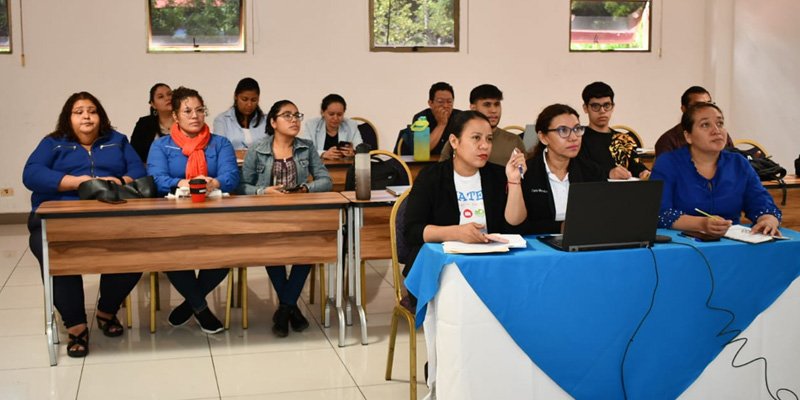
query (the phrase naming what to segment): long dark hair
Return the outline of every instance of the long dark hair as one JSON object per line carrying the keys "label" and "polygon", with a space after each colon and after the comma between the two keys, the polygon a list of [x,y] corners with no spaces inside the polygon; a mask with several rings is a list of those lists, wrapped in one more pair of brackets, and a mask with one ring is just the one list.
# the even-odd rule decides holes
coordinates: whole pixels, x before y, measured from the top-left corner
{"label": "long dark hair", "polygon": [[288,105],[292,105],[296,106],[292,101],[283,99],[285,100],[280,100],[274,103],[270,109],[267,114],[267,122],[265,132],[269,135],[274,135],[275,131],[271,123],[272,121],[276,120],[278,114],[283,106]]}
{"label": "long dark hair", "polygon": [[108,116],[105,110],[99,100],[89,92],[81,91],[83,92],[74,93],[67,99],[63,106],[54,131],[47,136],[54,138],[65,138],[71,141],[78,141],[77,136],[73,129],[71,121],[72,108],[77,101],[82,100],[87,100],[91,101],[97,110],[100,122],[99,131],[100,136],[107,134],[113,130]]}
{"label": "long dark hair", "polygon": [[329,94],[322,99],[321,106],[321,111],[324,112],[331,104],[335,103],[339,103],[343,105],[343,109],[346,111],[347,106],[345,100],[341,95],[335,94]]}
{"label": "long dark hair", "polygon": [[[552,104],[543,109],[538,116],[535,125],[535,129],[537,133],[540,132],[546,134],[553,119],[561,115],[570,114],[579,118],[579,115],[575,109],[568,105],[562,104]],[[546,146],[540,141],[538,141],[534,149],[532,155],[534,156],[542,154]]]}
{"label": "long dark hair", "polygon": [[[248,118],[241,113],[236,105],[236,100],[235,97],[233,106],[236,119],[240,126],[246,129],[249,128],[250,121],[254,118],[256,119],[256,124],[252,127],[256,127],[259,125],[263,112],[258,104],[256,109],[252,115]],[[241,92],[248,91],[255,91],[260,97],[260,87],[258,83],[254,78],[247,77],[240,80],[237,85],[234,92],[234,97],[238,96]]]}
{"label": "long dark hair", "polygon": [[158,83],[154,84],[151,88],[149,92],[149,103],[151,104],[149,110],[151,115],[156,115],[156,111],[152,105],[156,91],[161,87],[165,87],[171,90],[170,86],[164,83]]}

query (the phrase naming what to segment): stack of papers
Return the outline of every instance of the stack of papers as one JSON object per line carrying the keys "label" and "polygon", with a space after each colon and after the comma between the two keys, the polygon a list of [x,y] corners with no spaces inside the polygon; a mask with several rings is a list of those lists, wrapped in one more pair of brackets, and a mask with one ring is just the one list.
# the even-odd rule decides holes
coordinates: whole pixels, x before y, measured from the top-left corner
{"label": "stack of papers", "polygon": [[404,192],[410,188],[410,185],[402,185],[398,186],[388,186],[386,187],[386,191],[391,194],[398,197],[402,195]]}
{"label": "stack of papers", "polygon": [[724,236],[729,239],[755,244],[771,241],[777,239],[789,239],[782,237],[775,237],[759,233],[752,233],[750,227],[739,225],[732,225],[728,230]]}
{"label": "stack of papers", "polygon": [[508,243],[493,242],[485,243],[466,243],[458,241],[447,241],[443,243],[443,248],[445,253],[454,254],[471,254],[494,253],[508,252],[512,248],[526,248],[527,244],[525,240],[522,236],[515,234],[491,234],[508,240]]}

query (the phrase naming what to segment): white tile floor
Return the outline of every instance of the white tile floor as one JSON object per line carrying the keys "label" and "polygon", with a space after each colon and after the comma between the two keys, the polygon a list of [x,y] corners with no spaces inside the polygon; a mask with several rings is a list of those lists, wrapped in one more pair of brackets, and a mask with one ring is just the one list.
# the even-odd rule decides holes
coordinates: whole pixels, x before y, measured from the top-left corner
{"label": "white tile floor", "polygon": [[[240,309],[233,309],[230,330],[216,335],[203,334],[193,322],[183,327],[171,328],[166,321],[170,306],[182,301],[163,275],[160,281],[163,309],[157,315],[157,333],[149,333],[149,281],[145,276],[132,294],[133,325],[121,338],[106,338],[95,326],[93,313],[97,296],[98,276],[85,276],[87,316],[91,325],[90,354],[84,359],[67,358],[64,344],[59,345],[59,365],[50,368],[44,332],[42,285],[37,262],[27,248],[28,233],[24,225],[0,225],[0,399],[292,399],[408,399],[408,332],[402,320],[399,328],[392,381],[384,380],[393,295],[389,262],[368,262],[367,272],[369,345],[361,346],[358,325],[347,328],[346,347],[339,348],[335,311],[330,329],[321,327],[319,304],[309,304],[308,284],[300,305],[312,326],[302,333],[291,332],[288,338],[278,339],[269,331],[276,302],[264,268],[248,269],[249,307],[249,329],[242,330]],[[425,339],[420,330],[417,338],[418,397],[422,398],[427,393],[422,372],[425,356]],[[217,317],[224,318],[224,282],[208,298]],[[124,324],[124,309],[118,315]],[[67,337],[62,326],[60,338]]]}

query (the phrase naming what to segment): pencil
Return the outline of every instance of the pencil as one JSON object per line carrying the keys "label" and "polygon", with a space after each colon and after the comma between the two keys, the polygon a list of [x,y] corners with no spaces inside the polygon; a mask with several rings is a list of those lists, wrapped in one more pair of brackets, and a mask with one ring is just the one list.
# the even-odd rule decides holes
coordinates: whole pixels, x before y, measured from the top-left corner
{"label": "pencil", "polygon": [[715,219],[721,219],[721,218],[715,215],[712,215],[698,208],[694,208],[695,211],[707,217]]}

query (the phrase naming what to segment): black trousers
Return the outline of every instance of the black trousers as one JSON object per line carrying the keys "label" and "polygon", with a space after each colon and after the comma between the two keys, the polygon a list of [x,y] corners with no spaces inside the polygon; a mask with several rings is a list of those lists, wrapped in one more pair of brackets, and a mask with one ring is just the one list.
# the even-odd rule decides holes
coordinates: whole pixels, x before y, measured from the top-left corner
{"label": "black trousers", "polygon": [[198,313],[208,307],[205,297],[224,280],[230,269],[224,268],[220,269],[207,269],[201,270],[196,275],[194,270],[172,271],[166,273],[171,283],[176,289],[185,299],[191,307],[194,312]]}
{"label": "black trousers", "polygon": [[311,265],[293,265],[287,279],[287,266],[267,266],[266,270],[278,296],[280,304],[285,305],[296,305],[311,269]]}
{"label": "black trousers", "polygon": [[[53,301],[57,310],[61,314],[64,324],[67,328],[87,322],[85,310],[85,302],[82,275],[69,275],[67,276],[53,276]],[[103,312],[113,314],[117,313],[122,303],[139,280],[142,274],[143,273],[101,274],[99,291],[100,295],[98,302],[97,309]],[[43,277],[43,257],[41,220],[32,211],[28,220],[28,229],[30,233],[29,246],[40,265],[40,272]]]}

